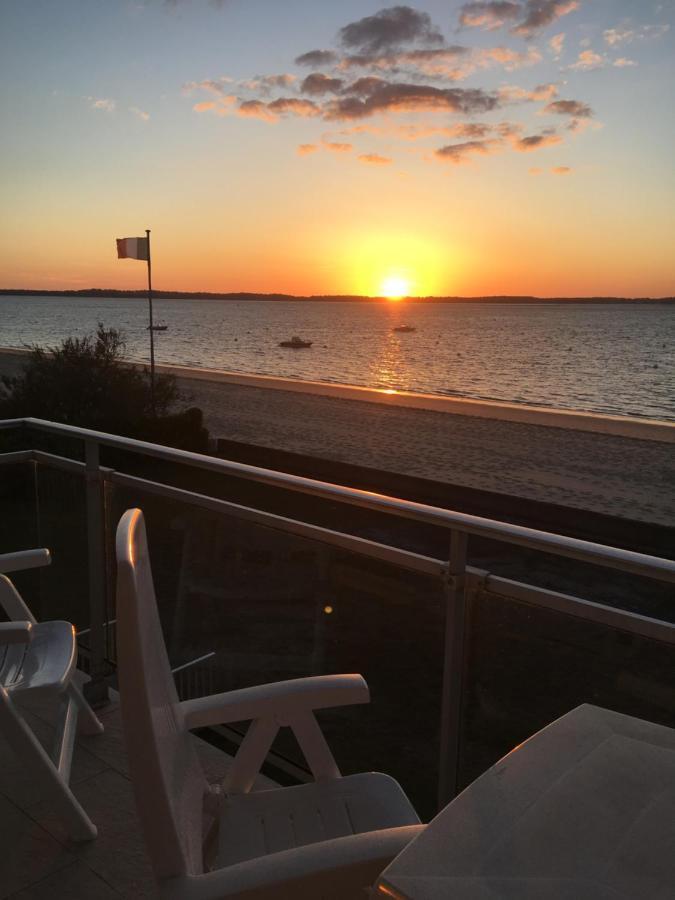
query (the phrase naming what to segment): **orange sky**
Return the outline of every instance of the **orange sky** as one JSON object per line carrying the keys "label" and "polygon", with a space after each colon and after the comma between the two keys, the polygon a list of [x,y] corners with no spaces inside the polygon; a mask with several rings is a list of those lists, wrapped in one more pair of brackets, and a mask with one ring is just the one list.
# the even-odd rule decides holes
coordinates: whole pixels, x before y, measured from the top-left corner
{"label": "orange sky", "polygon": [[[7,12],[1,47],[6,75],[2,117],[4,124],[0,286],[20,288],[144,287],[143,263],[116,260],[114,238],[153,232],[154,286],[163,289],[378,295],[387,279],[404,281],[413,295],[488,295],[493,294],[661,296],[674,294],[673,59],[669,13],[637,8],[625,1],[566,4],[566,12],[533,27],[524,1],[520,21],[469,22],[461,4],[430,2],[414,4],[402,31],[391,10],[350,0],[337,11],[332,4],[299,3],[283,15],[279,4],[256,0],[246,4],[176,4],[176,9],[115,4],[103,11],[75,1],[60,14],[31,1]],[[301,55],[324,47],[319,84]],[[75,68],[68,60],[84,40],[86,58]]]}

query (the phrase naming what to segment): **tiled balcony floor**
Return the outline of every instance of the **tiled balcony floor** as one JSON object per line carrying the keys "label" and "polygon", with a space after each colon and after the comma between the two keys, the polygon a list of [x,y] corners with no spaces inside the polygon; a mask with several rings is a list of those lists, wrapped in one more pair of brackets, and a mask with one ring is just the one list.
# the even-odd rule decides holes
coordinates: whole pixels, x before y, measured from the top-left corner
{"label": "tiled balcony floor", "polygon": [[[69,840],[51,805],[44,799],[20,762],[0,734],[0,900],[117,900],[121,897],[136,900],[157,896],[137,817],[122,736],[119,705],[115,702],[98,714],[106,727],[104,734],[93,737],[79,736],[73,759],[71,785],[76,796],[98,828],[98,837],[92,842],[75,844]],[[209,782],[223,778],[232,758],[196,737],[194,738]],[[24,708],[26,719],[46,747],[51,747],[52,733],[49,709],[33,704]],[[272,783],[261,777],[260,785]]]}

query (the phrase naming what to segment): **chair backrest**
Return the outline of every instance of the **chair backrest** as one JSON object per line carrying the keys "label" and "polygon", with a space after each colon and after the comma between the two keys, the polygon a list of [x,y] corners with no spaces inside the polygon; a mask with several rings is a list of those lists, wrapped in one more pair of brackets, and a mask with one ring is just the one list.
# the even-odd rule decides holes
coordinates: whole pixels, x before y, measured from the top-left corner
{"label": "chair backrest", "polygon": [[207,785],[191,736],[184,723],[162,633],[153,584],[144,520],[140,509],[131,509],[124,514],[118,526],[116,542],[117,564],[117,609],[118,669],[125,740],[138,811],[156,877],[161,878],[187,874],[200,874],[203,870],[202,835],[203,803]]}

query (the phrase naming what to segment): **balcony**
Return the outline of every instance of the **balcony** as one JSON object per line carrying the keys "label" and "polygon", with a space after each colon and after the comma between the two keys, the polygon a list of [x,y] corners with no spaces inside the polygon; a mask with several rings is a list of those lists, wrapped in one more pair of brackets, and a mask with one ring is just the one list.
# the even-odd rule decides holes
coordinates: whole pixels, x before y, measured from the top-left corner
{"label": "balcony", "polygon": [[[245,465],[28,418],[0,423],[1,552],[46,545],[53,551],[53,566],[17,576],[16,582],[39,618],[67,618],[77,626],[89,697],[101,704],[107,729],[102,737],[82,739],[74,770],[75,790],[101,831],[90,847],[67,846],[49,810],[31,790],[4,746],[0,782],[6,874],[0,871],[0,897],[152,896],[150,876],[135,818],[115,703],[114,529],[123,510],[137,505],[145,512],[164,631],[181,697],[189,697],[278,679],[343,671],[362,671],[371,686],[371,707],[326,712],[320,718],[344,772],[377,769],[397,777],[425,819],[520,741],[580,703],[589,702],[671,726],[675,724],[672,672],[675,635],[675,561]],[[224,771],[242,733],[221,727],[195,738],[214,778]],[[281,736],[268,760],[265,775],[283,784],[308,778],[295,745]],[[40,736],[50,737],[45,709],[26,713]]]}

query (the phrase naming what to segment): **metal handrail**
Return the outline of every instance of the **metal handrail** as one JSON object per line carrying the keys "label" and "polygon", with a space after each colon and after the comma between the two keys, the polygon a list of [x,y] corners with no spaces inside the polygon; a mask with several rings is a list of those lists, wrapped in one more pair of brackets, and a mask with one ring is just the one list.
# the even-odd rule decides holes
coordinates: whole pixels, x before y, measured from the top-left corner
{"label": "metal handrail", "polygon": [[24,426],[49,433],[62,435],[175,463],[184,464],[222,474],[234,476],[270,486],[296,491],[313,496],[449,529],[455,529],[470,535],[490,538],[529,549],[550,553],[675,584],[675,561],[548,532],[397,498],[385,495],[208,456],[203,454],[162,446],[135,439],[122,437],[79,427],[54,423],[34,418],[0,421],[0,428]]}
{"label": "metal handrail", "polygon": [[[497,597],[501,588],[517,594],[521,601],[642,634],[673,642],[673,624],[527,585],[521,585],[470,569],[467,564],[467,537],[473,535],[675,584],[675,561],[582,540],[357,489],[77,427],[30,418],[0,421],[0,430],[24,427],[84,441],[85,462],[69,460],[34,450],[0,454],[0,463],[31,460],[36,464],[43,462],[84,474],[86,489],[88,560],[91,636],[91,695],[104,702],[107,692],[104,669],[106,573],[104,484],[111,483],[147,491],[324,542],[328,544],[438,577],[444,592],[446,609],[441,710],[439,804],[447,802],[456,792],[464,670],[464,647],[468,594],[478,584]],[[450,538],[448,560],[439,560],[296,520],[104,468],[99,459],[100,445],[231,476],[446,529]]]}

